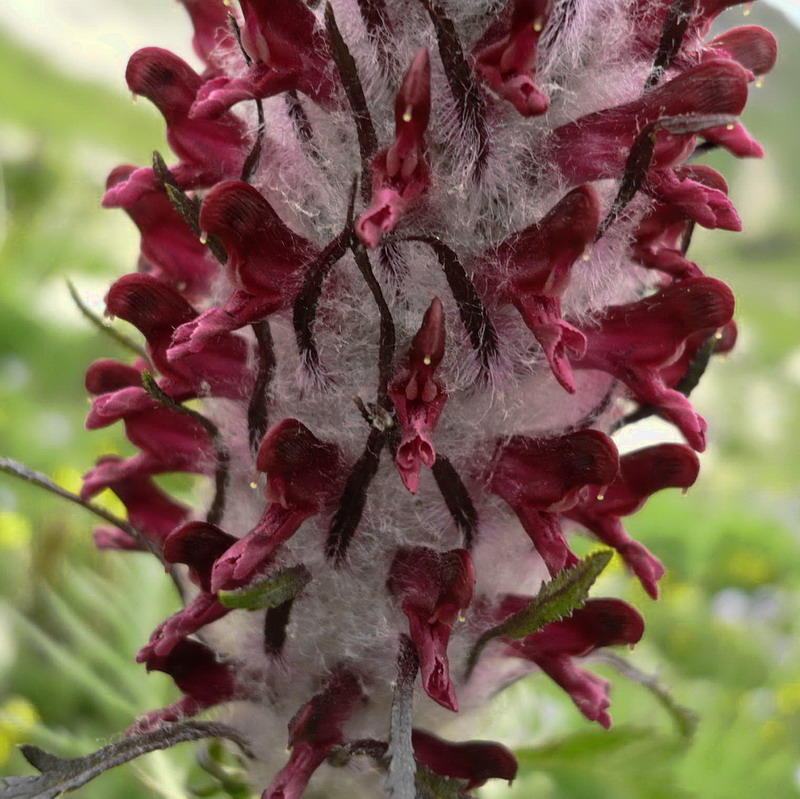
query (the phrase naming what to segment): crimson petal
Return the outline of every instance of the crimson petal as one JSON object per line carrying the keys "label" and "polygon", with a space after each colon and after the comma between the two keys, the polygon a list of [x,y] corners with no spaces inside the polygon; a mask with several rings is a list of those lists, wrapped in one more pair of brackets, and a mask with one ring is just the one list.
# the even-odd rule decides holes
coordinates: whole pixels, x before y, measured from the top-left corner
{"label": "crimson petal", "polygon": [[372,200],[370,205],[361,215],[356,226],[356,234],[367,247],[376,248],[385,234],[392,231],[413,202],[425,192],[429,183],[429,170],[424,157],[424,135],[429,121],[431,101],[430,86],[430,64],[428,50],[422,47],[417,52],[403,80],[395,102],[395,139],[391,146],[381,151],[375,156],[372,166]]}
{"label": "crimson petal", "polygon": [[321,691],[302,707],[289,723],[289,744],[291,754],[288,762],[275,777],[262,795],[262,799],[299,799],[314,772],[334,749],[345,741],[343,728],[363,694],[358,678],[344,667],[339,667],[330,675]]}
{"label": "crimson petal", "polygon": [[595,430],[584,430],[548,440],[517,436],[500,445],[491,477],[491,489],[511,506],[553,576],[577,563],[577,559],[570,550],[561,532],[558,514],[573,507],[578,501],[581,492],[587,485],[609,485],[616,476],[619,462],[616,447],[607,435]]}
{"label": "crimson petal", "polygon": [[458,706],[455,691],[449,672],[447,649],[452,629],[461,611],[470,605],[475,583],[474,567],[468,551],[459,549],[441,553],[425,547],[399,549],[391,565],[388,581],[389,592],[401,603],[402,609],[409,621],[410,634],[418,654],[423,687],[430,697],[447,709],[458,711]]}
{"label": "crimson petal", "polygon": [[604,489],[602,495],[585,498],[573,508],[565,512],[565,516],[586,527],[604,543],[615,548],[622,556],[629,568],[640,580],[647,593],[655,599],[658,595],[657,582],[664,573],[663,566],[644,546],[630,537],[624,529],[619,517],[630,515],[641,509],[651,494],[669,487],[687,489],[695,483],[699,470],[699,461],[695,453],[685,445],[666,443],[633,452],[621,457],[619,474],[612,484]]}
{"label": "crimson petal", "polygon": [[448,396],[434,374],[444,356],[445,340],[445,323],[443,306],[439,298],[434,298],[423,318],[422,324],[412,340],[409,353],[409,369],[403,371],[388,387],[400,425],[401,438],[394,461],[405,486],[413,495],[417,490],[421,465],[432,467],[437,456],[431,437]]}
{"label": "crimson petal", "polygon": [[510,784],[515,779],[518,769],[517,759],[507,747],[495,742],[476,740],[460,742],[451,742],[424,730],[414,729],[412,733],[412,744],[416,760],[437,774],[456,779],[463,779],[468,781],[465,792],[481,786],[489,779],[495,778],[507,780]]}

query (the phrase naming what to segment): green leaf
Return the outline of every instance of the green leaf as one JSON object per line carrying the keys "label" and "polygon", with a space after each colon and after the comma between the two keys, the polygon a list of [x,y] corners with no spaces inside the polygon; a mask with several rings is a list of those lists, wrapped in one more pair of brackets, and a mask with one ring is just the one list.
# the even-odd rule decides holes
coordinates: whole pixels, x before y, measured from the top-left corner
{"label": "green leaf", "polygon": [[535,632],[546,625],[564,618],[583,605],[587,598],[589,589],[614,555],[611,550],[602,550],[591,554],[579,562],[572,568],[561,572],[551,581],[543,585],[539,593],[530,603],[501,623],[482,634],[471,651],[467,661],[466,675],[469,677],[483,649],[489,641],[499,637],[510,638],[522,638]]}
{"label": "green leaf", "polygon": [[562,738],[534,747],[526,747],[514,750],[521,768],[539,769],[551,767],[576,761],[600,760],[612,757],[638,741],[654,736],[652,731],[633,727],[617,726],[608,731],[602,731],[594,729],[586,729],[567,735]]}
{"label": "green leaf", "polygon": [[134,702],[139,701],[143,692],[141,675],[130,667],[130,657],[119,649],[93,627],[94,618],[80,613],[56,591],[48,587],[45,591],[48,605],[60,628],[60,634],[70,639],[70,646],[76,650],[86,654],[86,663],[96,667],[105,667],[105,671],[113,678],[113,682],[120,695]]}
{"label": "green leaf", "polygon": [[109,769],[125,763],[149,752],[169,748],[179,743],[210,737],[229,738],[246,750],[246,743],[236,731],[222,723],[180,722],[160,727],[152,732],[126,737],[115,743],[103,747],[85,756],[71,759],[60,758],[36,746],[26,745],[20,747],[25,757],[41,774],[17,777],[6,777],[0,785],[0,799],[54,799],[63,793],[80,787]]}
{"label": "green leaf", "polygon": [[301,564],[296,566],[280,569],[265,579],[240,589],[219,592],[218,597],[222,605],[228,608],[254,610],[275,608],[296,597],[312,579],[311,574],[305,566]]}
{"label": "green leaf", "polygon": [[83,687],[87,694],[101,702],[108,710],[119,711],[126,717],[133,717],[139,710],[135,703],[114,684],[112,678],[103,678],[86,659],[73,652],[69,646],[55,639],[10,606],[4,609],[14,620],[21,630],[25,638],[31,642],[41,653],[51,660],[62,678],[67,678],[76,685]]}

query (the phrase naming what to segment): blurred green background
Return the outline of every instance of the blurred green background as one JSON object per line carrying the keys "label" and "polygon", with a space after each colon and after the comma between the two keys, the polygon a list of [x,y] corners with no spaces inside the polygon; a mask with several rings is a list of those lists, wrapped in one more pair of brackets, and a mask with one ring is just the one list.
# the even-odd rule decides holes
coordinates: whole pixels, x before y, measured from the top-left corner
{"label": "blurred green background", "polygon": [[[800,514],[798,440],[800,436],[800,283],[797,279],[800,238],[797,80],[800,76],[800,33],[782,15],[758,2],[746,22],[767,25],[778,35],[782,49],[778,67],[752,95],[743,121],[768,150],[765,161],[741,162],[720,154],[708,160],[726,175],[747,230],[743,235],[697,231],[691,254],[708,272],[731,283],[737,294],[740,341],[726,363],[715,362],[694,397],[711,424],[711,442],[698,484],[685,496],[666,491],[627,524],[668,566],[659,603],[652,603],[615,562],[594,593],[625,596],[644,611],[648,624],[645,641],[624,659],[659,680],[656,692],[625,678],[606,662],[590,666],[614,681],[612,733],[590,727],[545,676],[530,677],[506,693],[492,710],[493,728],[521,744],[522,775],[510,792],[505,786],[485,789],[484,795],[544,799],[633,799],[800,797]],[[73,307],[64,283],[68,276],[97,311],[109,280],[133,268],[138,249],[133,227],[122,213],[98,208],[106,173],[119,162],[146,163],[154,146],[164,150],[162,121],[145,103],[134,106],[122,91],[125,53],[149,41],[134,38],[152,27],[150,42],[168,46],[181,38],[186,55],[190,34],[175,5],[154,1],[104,3],[102,36],[77,12],[95,3],[62,1],[59,8],[74,27],[1,16],[0,70],[0,454],[23,461],[73,490],[100,453],[129,450],[116,427],[90,434],[82,430],[87,405],[81,377],[87,364],[98,357],[124,356],[109,339],[91,328]],[[113,739],[136,714],[171,701],[176,693],[168,678],[135,665],[132,657],[156,623],[178,606],[170,582],[146,556],[95,553],[91,544],[92,516],[0,474],[0,773],[30,773],[14,745],[25,739],[65,756],[79,755]],[[191,796],[185,784],[202,789],[209,784],[186,746],[107,773],[79,795],[108,799]],[[662,687],[699,718],[695,735],[686,735],[686,716],[657,695]],[[725,28],[741,23],[741,7],[723,15]],[[137,15],[121,40],[109,32],[133,15]],[[42,4],[16,2],[22,16]],[[113,60],[89,51],[99,41]],[[650,435],[653,425],[625,436]]]}

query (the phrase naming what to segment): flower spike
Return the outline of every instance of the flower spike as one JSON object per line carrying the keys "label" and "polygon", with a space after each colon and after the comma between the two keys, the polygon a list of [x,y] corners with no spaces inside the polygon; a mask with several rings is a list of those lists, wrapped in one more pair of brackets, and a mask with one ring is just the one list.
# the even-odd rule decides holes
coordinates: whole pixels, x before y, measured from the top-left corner
{"label": "flower spike", "polygon": [[[489,741],[450,742],[436,736],[460,704],[474,708],[526,672],[539,667],[564,688],[586,718],[610,726],[608,682],[582,669],[579,661],[603,646],[635,644],[644,633],[640,613],[621,600],[591,598],[588,591],[615,551],[654,599],[667,564],[628,535],[622,523],[660,489],[693,485],[707,427],[688,399],[714,356],[735,343],[734,294],[693,262],[689,249],[695,226],[735,232],[743,226],[721,175],[698,159],[719,146],[735,156],[760,156],[761,148],[739,121],[751,87],[776,64],[776,38],[756,25],[708,34],[719,13],[745,0],[179,0],[191,19],[201,73],[165,49],[142,48],[129,59],[126,82],[162,112],[174,164],[155,152],[148,168],[119,166],[109,175],[104,205],[122,207],[141,233],[138,264],[107,291],[106,312],[140,331],[144,345],[111,327],[106,332],[130,353],[130,363],[98,360],[86,372],[90,430],[122,422],[134,453],[100,457],[77,496],[2,456],[0,469],[68,498],[104,520],[94,536],[99,547],[152,552],[167,568],[184,602],[139,645],[138,661],[172,675],[184,697],[138,721],[126,751],[172,740],[220,729],[217,723],[192,722],[156,729],[219,704],[234,742],[252,736],[253,774],[264,799],[376,794],[372,764],[386,773],[385,792],[407,799],[420,792],[453,797],[495,778],[513,780],[518,766],[510,750]],[[688,443],[645,445],[621,458],[609,434],[655,413],[675,425]],[[191,507],[169,495],[161,474],[200,475]],[[578,563],[568,536],[581,527],[608,547]],[[91,500],[108,487],[129,512],[126,521]],[[288,721],[290,754],[284,766],[269,765]],[[95,328],[104,325],[72,292]],[[347,765],[353,787],[337,785]]]}

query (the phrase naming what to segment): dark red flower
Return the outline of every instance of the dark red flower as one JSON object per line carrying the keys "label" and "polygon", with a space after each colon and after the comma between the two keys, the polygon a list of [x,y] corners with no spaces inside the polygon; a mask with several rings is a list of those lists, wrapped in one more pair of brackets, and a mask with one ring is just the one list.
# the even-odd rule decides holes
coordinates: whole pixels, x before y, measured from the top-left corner
{"label": "dark red flower", "polygon": [[[217,265],[209,258],[209,252],[175,209],[166,194],[158,188],[142,192],[136,200],[126,205],[125,210],[139,229],[141,236],[141,252],[140,271],[147,273],[176,289],[190,299],[202,296],[209,290],[211,280],[217,272]],[[136,169],[130,166],[120,166],[112,171],[107,180],[107,189],[127,181]]]}
{"label": "dark red flower", "polygon": [[563,515],[587,528],[603,542],[617,550],[633,573],[638,577],[648,594],[655,599],[658,595],[657,581],[665,574],[662,564],[641,544],[630,537],[625,530],[620,519],[641,509],[651,494],[668,487],[678,487],[685,490],[695,483],[699,469],[699,461],[696,454],[688,447],[678,444],[665,443],[630,453],[620,458],[620,468],[616,479],[599,494],[588,494]]}
{"label": "dark red flower", "polygon": [[518,769],[518,761],[510,749],[496,742],[477,740],[458,742],[448,741],[424,730],[414,729],[412,733],[412,744],[417,761],[439,775],[469,781],[464,791],[469,791],[485,784],[488,779],[503,779],[511,783],[515,779]]}
{"label": "dark red flower", "polygon": [[692,221],[709,228],[741,230],[741,222],[727,195],[728,185],[717,171],[704,165],[651,171],[644,189],[657,200],[637,228],[631,255],[643,266],[661,271],[675,278],[698,277],[702,275],[696,264],[685,257],[682,242]]}
{"label": "dark red flower", "polygon": [[511,506],[553,576],[575,564],[577,560],[564,539],[559,522],[559,514],[573,507],[578,501],[581,493],[586,486],[608,485],[615,479],[619,465],[616,447],[607,435],[595,430],[583,430],[556,438],[544,439],[516,436],[499,445],[491,477],[491,489]]}
{"label": "dark red flower", "polygon": [[152,657],[147,664],[148,671],[155,670],[169,674],[184,695],[180,700],[165,708],[149,712],[138,720],[128,733],[146,732],[166,722],[172,722],[193,716],[203,710],[232,699],[236,692],[235,678],[231,666],[218,660],[214,652],[207,646],[197,641],[185,639],[180,642],[166,655]]}
{"label": "dark red flower", "polygon": [[488,85],[502,97],[512,103],[522,116],[536,116],[545,113],[549,106],[548,98],[535,83],[538,43],[553,7],[553,0],[514,0],[512,12],[507,9],[503,18],[489,29],[480,41],[475,54],[476,68]]}
{"label": "dark red flower", "polygon": [[[177,501],[161,489],[147,475],[135,474],[110,482],[106,485],[122,502],[126,509],[129,523],[159,550],[163,548],[166,539],[188,516],[190,509]],[[114,528],[99,528],[95,532],[95,541],[98,546],[105,548],[143,549],[144,547],[121,530]],[[120,457],[109,455],[99,459],[98,464],[123,462]]]}
{"label": "dark red flower", "polygon": [[90,365],[86,372],[84,384],[88,393],[96,396],[119,391],[127,388],[141,385],[142,372],[146,369],[147,365],[141,358],[134,365],[124,363],[110,359],[100,359]]}
{"label": "dark red flower", "polygon": [[587,352],[581,360],[573,363],[574,368],[597,369],[608,373],[625,383],[639,403],[655,405],[661,414],[676,425],[694,448],[701,452],[705,447],[705,421],[695,413],[688,398],[665,385],[660,370],[680,356],[689,337],[698,331],[719,329],[731,320],[734,307],[734,296],[726,284],[712,278],[701,277],[687,279],[667,287],[658,293],[627,305],[609,307],[598,320],[598,328],[585,330],[588,341]]}
{"label": "dark red flower", "polygon": [[[189,118],[189,111],[203,82],[201,77],[183,60],[166,50],[151,47],[138,50],[129,60],[126,77],[129,88],[136,95],[143,95],[156,105],[167,123],[167,141],[179,160],[178,165],[169,169],[173,178],[183,189],[200,188],[210,186],[219,181],[239,175],[247,153],[246,141],[242,122],[230,114],[214,120],[198,120]],[[125,181],[114,184],[105,194],[102,202],[105,207],[127,207],[137,202],[143,194],[160,189],[153,168],[141,168],[131,173]]]}
{"label": "dark red flower", "polygon": [[200,351],[193,352],[175,362],[166,357],[175,329],[197,319],[197,312],[179,292],[149,275],[131,274],[118,279],[112,286],[106,298],[107,311],[110,315],[122,318],[139,329],[147,341],[147,349],[154,366],[160,373],[171,380],[173,392],[167,392],[175,398],[173,391],[184,397],[206,395],[219,397],[238,398],[249,395],[252,379],[247,363],[248,344],[243,338],[230,335],[218,336],[204,345]]}
{"label": "dark red flower", "polygon": [[[593,113],[558,128],[552,133],[551,156],[559,166],[565,179],[572,185],[622,176],[631,147],[640,131],[664,118],[691,115],[739,115],[743,109],[747,98],[747,72],[734,61],[718,60],[689,69],[638,99],[617,107]],[[652,162],[652,168],[672,166],[690,153],[693,147],[694,135],[674,135],[659,132]]]}
{"label": "dark red flower", "polygon": [[447,709],[458,711],[458,705],[453,684],[449,672],[447,649],[451,633],[461,611],[468,607],[472,599],[475,580],[474,566],[468,552],[460,549],[441,553],[425,547],[399,549],[390,568],[388,583],[389,592],[401,603],[402,609],[409,621],[409,631],[418,654],[423,687],[430,697]]}
{"label": "dark red flower", "polygon": [[776,64],[778,52],[777,41],[772,33],[760,26],[741,26],[722,33],[709,42],[709,48],[713,49],[712,58],[721,53],[731,58],[753,74],[751,79],[755,79],[771,71]]}
{"label": "dark red flower", "polygon": [[211,591],[211,575],[214,562],[237,541],[235,537],[224,532],[214,525],[206,522],[195,521],[186,523],[172,532],[164,543],[164,560],[168,567],[178,562],[188,565],[190,579],[201,588],[201,593],[188,603],[185,608],[163,622],[153,632],[147,645],[141,648],[136,657],[137,662],[149,663],[153,660],[167,655],[178,643],[207,625],[225,616],[231,610],[220,603],[216,594]]}
{"label": "dark red flower", "polygon": [[175,333],[169,355],[171,361],[181,361],[191,354],[208,349],[208,345],[227,333],[258,321],[292,304],[305,268],[318,254],[312,244],[288,228],[261,194],[249,184],[239,181],[225,181],[215,186],[206,196],[200,214],[200,224],[203,230],[220,238],[229,254],[225,269],[237,289],[230,295],[223,307],[213,307],[199,316],[183,323]]}
{"label": "dark red flower", "polygon": [[429,169],[424,156],[424,135],[429,121],[431,101],[430,88],[430,64],[428,50],[420,47],[405,75],[395,100],[395,139],[391,146],[378,152],[372,163],[372,200],[370,205],[361,215],[356,226],[356,234],[367,247],[376,248],[385,234],[392,231],[413,202],[426,191],[429,181]]}
{"label": "dark red flower", "polygon": [[305,425],[294,419],[286,419],[276,425],[265,435],[258,453],[256,465],[258,470],[267,474],[266,496],[269,501],[258,524],[219,558],[213,569],[211,585],[213,591],[238,587],[249,581],[255,574],[269,563],[278,546],[295,534],[305,520],[316,515],[340,493],[344,480],[342,455],[336,445],[318,439]]}
{"label": "dark red flower", "polygon": [[435,297],[424,315],[420,328],[412,340],[408,358],[408,367],[389,385],[389,392],[400,424],[401,436],[395,459],[396,465],[405,486],[412,494],[416,493],[422,463],[429,468],[433,466],[436,456],[432,435],[447,398],[444,388],[439,380],[434,377],[435,372],[444,357],[445,335],[444,311],[440,300]]}
{"label": "dark red flower", "polygon": [[243,14],[242,44],[252,62],[241,77],[222,76],[204,83],[190,112],[193,119],[205,119],[219,116],[241,101],[267,98],[288,91],[300,91],[322,105],[330,102],[334,88],[327,38],[317,27],[315,16],[302,0],[240,0]]}
{"label": "dark red flower", "polygon": [[685,217],[709,229],[741,230],[741,222],[732,203],[727,196],[727,184],[719,173],[710,167],[701,165],[671,169],[651,170],[643,189],[662,204],[667,205],[676,213],[682,213]]}
{"label": "dark red flower", "polygon": [[[549,677],[566,691],[586,719],[598,722],[607,729],[611,727],[611,718],[608,712],[610,701],[608,696],[609,682],[576,666],[572,659],[589,655],[598,648],[607,646],[632,645],[639,642],[644,632],[644,620],[634,607],[619,599],[589,599],[584,606],[565,619],[550,624],[538,631],[518,641],[508,641],[507,655],[529,660],[541,668]],[[520,597],[507,597],[500,611],[509,616],[530,600]]]}
{"label": "dark red flower", "polygon": [[262,795],[262,799],[299,799],[306,787],[311,776],[333,750],[344,742],[344,726],[363,694],[358,678],[345,667],[339,666],[328,678],[322,690],[297,712],[289,724],[289,745],[291,753],[288,763],[275,777]]}
{"label": "dark red flower", "polygon": [[95,467],[84,476],[81,497],[87,499],[105,489],[124,482],[170,472],[183,472],[205,474],[212,472],[216,456],[205,428],[195,419],[168,408],[158,407],[126,415],[124,420],[127,439],[142,451],[125,460],[114,457],[101,458]]}
{"label": "dark red flower", "polygon": [[585,352],[586,338],[581,332],[561,318],[561,297],[568,286],[571,267],[595,237],[600,219],[599,201],[595,192],[590,186],[582,186],[567,194],[541,221],[510,237],[492,255],[502,273],[508,275],[507,282],[500,290],[509,297],[542,347],[552,370],[561,385],[571,393],[576,391],[567,353],[580,357]]}

